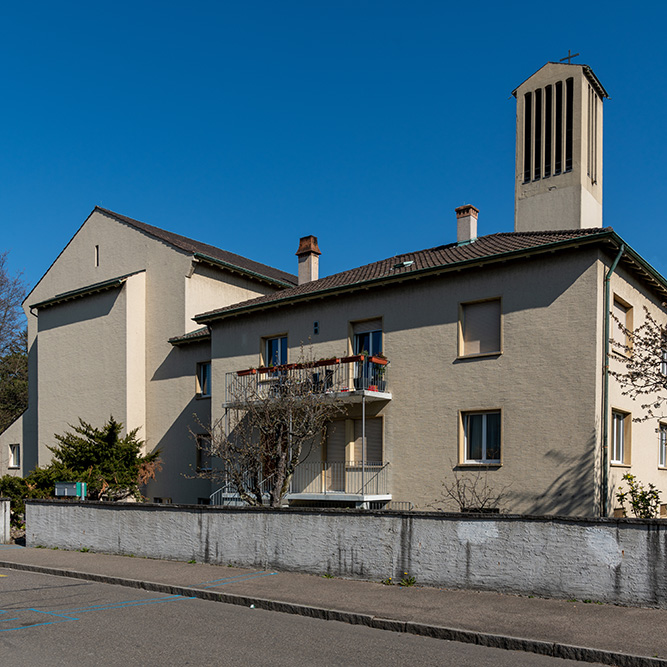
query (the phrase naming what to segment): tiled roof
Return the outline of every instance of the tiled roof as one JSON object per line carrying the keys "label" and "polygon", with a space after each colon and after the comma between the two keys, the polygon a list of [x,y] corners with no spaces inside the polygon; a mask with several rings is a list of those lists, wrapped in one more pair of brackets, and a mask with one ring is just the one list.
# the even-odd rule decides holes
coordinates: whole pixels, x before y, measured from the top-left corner
{"label": "tiled roof", "polygon": [[268,278],[272,282],[277,282],[287,286],[297,284],[296,276],[280,270],[221,249],[156,227],[100,207],[94,207],[97,211],[114,218],[184,251],[215,260],[232,268],[236,267],[246,273],[254,274],[259,277]]}
{"label": "tiled roof", "polygon": [[464,245],[451,244],[396,256],[306,283],[298,286],[198,315],[195,319],[200,322],[209,321],[225,314],[289,300],[304,298],[323,292],[335,291],[370,282],[377,282],[447,268],[451,266],[477,262],[484,259],[495,259],[504,256],[536,250],[549,246],[576,243],[578,239],[586,242],[613,234],[612,228],[591,228],[587,229],[535,232],[508,232],[479,237],[475,242]]}
{"label": "tiled roof", "polygon": [[188,344],[186,343],[196,342],[208,339],[210,336],[210,328],[206,325],[183,335],[170,338],[168,342],[169,342],[173,345]]}

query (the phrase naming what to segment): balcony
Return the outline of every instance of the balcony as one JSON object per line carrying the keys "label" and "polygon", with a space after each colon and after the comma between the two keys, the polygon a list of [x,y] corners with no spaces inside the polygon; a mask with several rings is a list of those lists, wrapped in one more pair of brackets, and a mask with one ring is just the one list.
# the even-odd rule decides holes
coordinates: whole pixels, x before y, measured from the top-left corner
{"label": "balcony", "polygon": [[388,483],[387,476],[389,464],[378,462],[305,462],[298,465],[294,472],[287,497],[288,501],[308,500],[353,502],[358,505],[370,502],[391,500],[391,496],[388,492]]}
{"label": "balcony", "polygon": [[[285,497],[286,502],[300,501],[343,502],[363,507],[372,502],[390,501],[392,497],[388,490],[388,463],[374,462],[303,462],[297,466],[291,480],[289,490]],[[226,479],[221,487],[210,496],[210,505],[245,505],[236,492],[230,479]],[[269,486],[265,480],[260,486],[265,502],[269,501]]]}
{"label": "balcony", "polygon": [[387,371],[389,362],[383,356],[355,355],[347,357],[326,359],[318,361],[256,368],[227,373],[225,406],[229,407],[245,401],[265,400],[286,395],[296,396],[315,395],[330,396],[346,402],[359,402],[363,399],[372,400],[391,400],[392,396],[388,389]]}

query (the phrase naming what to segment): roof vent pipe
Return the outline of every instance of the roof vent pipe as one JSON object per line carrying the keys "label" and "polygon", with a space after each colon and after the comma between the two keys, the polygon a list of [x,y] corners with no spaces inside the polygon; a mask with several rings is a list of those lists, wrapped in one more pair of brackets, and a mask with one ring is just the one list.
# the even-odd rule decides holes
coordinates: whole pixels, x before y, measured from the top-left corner
{"label": "roof vent pipe", "polygon": [[311,235],[300,238],[299,246],[296,254],[298,258],[298,285],[313,281],[318,279],[319,269],[319,255],[322,254],[318,246],[317,237]]}
{"label": "roof vent pipe", "polygon": [[479,210],[475,207],[471,205],[464,205],[455,209],[457,220],[457,245],[464,245],[474,242],[477,238],[477,222]]}

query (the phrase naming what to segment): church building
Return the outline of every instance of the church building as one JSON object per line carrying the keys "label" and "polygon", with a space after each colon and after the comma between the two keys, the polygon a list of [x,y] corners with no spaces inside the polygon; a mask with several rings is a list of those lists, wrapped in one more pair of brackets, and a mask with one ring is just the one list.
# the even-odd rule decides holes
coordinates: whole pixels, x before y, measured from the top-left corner
{"label": "church building", "polygon": [[30,404],[24,415],[0,436],[0,473],[23,473],[48,462],[53,438],[79,419],[101,425],[111,414],[129,429],[138,427],[148,450],[160,449],[164,468],[145,493],[154,502],[237,504],[233,488],[195,476],[219,465],[196,447],[202,424],[225,421],[234,385],[250,382],[255,392],[275,392],[278,379],[303,370],[297,363],[303,344],[312,349],[314,387],[341,400],[344,410],[295,470],[285,502],[292,506],[459,510],[455,502],[440,503],[444,487],[459,479],[478,480],[503,494],[493,510],[513,513],[606,516],[619,510],[614,494],[627,471],[667,494],[667,423],[632,421],[643,412],[622,390],[610,371],[622,369],[624,334],[619,321],[631,329],[641,325],[647,313],[667,325],[667,281],[604,222],[602,206],[602,144],[604,88],[588,65],[548,62],[513,91],[517,106],[514,232],[478,234],[494,213],[468,205],[455,208],[450,228],[427,249],[410,251],[334,275],[319,277],[320,248],[314,235],[299,240],[294,275],[96,207],[25,301],[29,335]]}

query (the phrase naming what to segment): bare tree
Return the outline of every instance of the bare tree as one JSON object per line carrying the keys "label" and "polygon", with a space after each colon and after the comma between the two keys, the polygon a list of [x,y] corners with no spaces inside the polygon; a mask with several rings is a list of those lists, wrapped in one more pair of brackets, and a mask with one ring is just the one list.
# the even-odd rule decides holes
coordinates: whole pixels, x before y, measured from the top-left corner
{"label": "bare tree", "polygon": [[213,467],[198,471],[198,476],[224,481],[249,505],[258,506],[268,503],[271,507],[279,507],[287,491],[296,466],[324,436],[326,425],[342,412],[342,404],[327,388],[313,360],[304,360],[303,353],[298,363],[278,366],[260,380],[257,373],[228,374],[226,415],[207,429],[204,437],[198,436],[198,446],[203,457],[218,457],[222,464],[221,469]]}
{"label": "bare tree", "polygon": [[20,347],[24,328],[24,315],[21,308],[21,303],[25,293],[25,287],[20,274],[10,275],[7,268],[7,252],[0,253],[0,357]]}
{"label": "bare tree", "polygon": [[27,406],[27,370],[26,335],[23,312],[21,308],[21,303],[25,293],[25,287],[20,274],[10,275],[7,268],[7,253],[0,253],[0,432],[4,431],[23,411]]}
{"label": "bare tree", "polygon": [[456,506],[461,513],[492,513],[499,512],[503,503],[507,498],[510,484],[497,488],[489,483],[488,470],[480,470],[460,472],[453,468],[453,480],[446,480],[442,482],[442,495],[428,506],[439,511],[447,511],[447,507]]}
{"label": "bare tree", "polygon": [[613,351],[619,353],[613,356],[623,366],[621,371],[610,370],[610,374],[618,381],[622,389],[622,394],[632,398],[646,401],[641,405],[644,415],[634,418],[638,421],[664,418],[667,414],[667,326],[652,316],[645,307],[645,321],[635,329],[629,329],[612,313],[618,328],[626,338],[623,342],[613,341]]}

